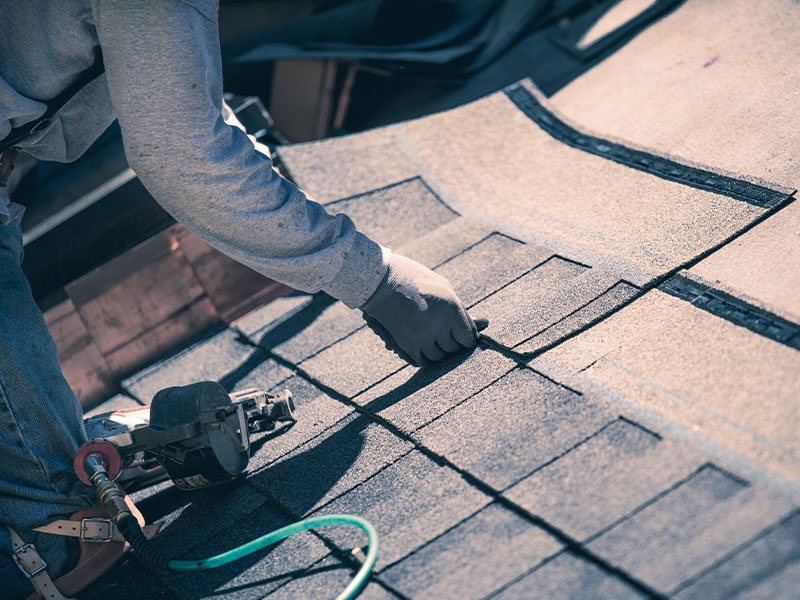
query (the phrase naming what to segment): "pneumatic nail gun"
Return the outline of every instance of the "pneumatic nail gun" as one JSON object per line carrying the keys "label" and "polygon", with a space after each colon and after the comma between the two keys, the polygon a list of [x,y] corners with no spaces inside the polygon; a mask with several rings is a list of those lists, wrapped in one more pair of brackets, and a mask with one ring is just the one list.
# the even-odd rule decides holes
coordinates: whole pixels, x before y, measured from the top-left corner
{"label": "pneumatic nail gun", "polygon": [[245,471],[250,458],[250,434],[273,431],[281,425],[295,422],[293,399],[288,389],[275,396],[255,389],[229,394],[217,382],[201,382],[185,386],[163,389],[155,395],[151,405],[96,415],[85,420],[88,442],[81,447],[75,458],[76,474],[88,485],[89,479],[84,467],[84,461],[90,454],[100,456],[110,477],[132,491],[169,478],[181,489],[190,490],[232,481]]}

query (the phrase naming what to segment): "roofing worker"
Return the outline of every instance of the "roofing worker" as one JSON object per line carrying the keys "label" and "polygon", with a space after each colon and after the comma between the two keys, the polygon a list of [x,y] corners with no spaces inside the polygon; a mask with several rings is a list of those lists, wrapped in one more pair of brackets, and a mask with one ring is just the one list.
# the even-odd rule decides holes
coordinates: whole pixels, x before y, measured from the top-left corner
{"label": "roofing worker", "polygon": [[[15,146],[38,159],[65,162],[77,159],[114,120],[118,119],[129,164],[155,198],[180,222],[224,253],[261,273],[306,292],[324,291],[372,318],[372,325],[417,363],[433,361],[477,343],[477,329],[447,281],[422,265],[393,253],[357,231],[349,217],[329,214],[273,170],[270,158],[257,150],[224,104],[216,0],[25,0],[3,0],[0,12],[0,150],[13,138]],[[103,516],[89,487],[79,482],[72,469],[73,456],[85,440],[81,408],[60,371],[55,348],[19,265],[22,254],[20,220],[23,210],[0,189],[0,525],[0,548],[0,598],[26,597],[44,585],[53,594],[51,578],[65,595],[76,593],[105,571],[121,554],[123,543],[92,544],[35,529],[62,519]],[[81,78],[92,71],[99,47],[105,71],[85,83]],[[32,547],[12,552],[24,542],[33,545],[48,567],[39,573]],[[14,151],[5,148],[2,171],[8,171]],[[56,114],[40,123],[53,109],[59,98]]]}

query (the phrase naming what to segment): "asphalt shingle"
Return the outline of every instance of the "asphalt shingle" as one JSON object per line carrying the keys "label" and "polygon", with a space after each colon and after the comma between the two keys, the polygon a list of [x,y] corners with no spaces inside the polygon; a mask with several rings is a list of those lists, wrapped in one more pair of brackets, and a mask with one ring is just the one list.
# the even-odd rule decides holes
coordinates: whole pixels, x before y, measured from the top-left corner
{"label": "asphalt shingle", "polygon": [[398,253],[413,259],[430,268],[437,266],[490,236],[494,231],[477,220],[466,217],[458,217],[408,243],[402,245],[394,249]]}
{"label": "asphalt shingle", "polygon": [[[466,482],[454,471],[445,466],[440,466],[417,451],[413,451],[324,508],[320,514],[348,513],[360,515],[374,524],[381,540],[381,549],[377,565],[378,571],[402,558],[479,510],[489,502],[489,498]],[[363,534],[346,528],[326,530],[323,534],[335,542],[343,550],[363,545]]]}
{"label": "asphalt shingle", "polygon": [[699,599],[706,600],[726,600],[740,598],[769,598],[773,600],[791,600],[797,597],[800,574],[800,512],[796,512],[760,538],[740,550],[720,565],[704,575],[675,596],[681,600]]}
{"label": "asphalt shingle", "polygon": [[515,346],[514,351],[523,354],[533,353],[555,344],[568,336],[600,319],[630,300],[640,293],[639,289],[620,281],[609,289],[575,311],[561,318],[529,339]]}
{"label": "asphalt shingle", "polygon": [[513,369],[516,363],[495,351],[478,348],[468,356],[457,355],[431,367],[420,369],[409,366],[352,399],[368,411],[378,414],[406,433],[410,433],[423,426]]}
{"label": "asphalt shingle", "polygon": [[528,600],[532,598],[544,598],[584,600],[632,600],[646,597],[635,589],[583,558],[564,552],[527,576],[505,589],[500,594],[493,596],[493,600]]}
{"label": "asphalt shingle", "polygon": [[[297,146],[280,152],[286,164],[299,183],[327,202],[364,194],[420,176],[433,193],[461,215],[469,216],[515,238],[547,246],[564,257],[596,267],[605,266],[623,274],[625,280],[641,287],[736,234],[768,209],[729,197],[724,189],[708,191],[705,186],[685,185],[693,179],[683,173],[694,173],[695,165],[675,163],[679,168],[657,175],[638,167],[636,149],[624,147],[625,161],[575,147],[551,127],[557,116],[548,116],[549,104],[531,83],[525,81],[521,87],[538,107],[536,113],[546,117],[537,122],[503,93],[497,93],[455,109],[390,126],[377,131]],[[573,127],[570,134],[578,140],[585,134]],[[475,140],[480,138],[482,151],[476,151]],[[485,168],[487,152],[493,168]],[[670,153],[680,154],[679,149],[671,148]]]}
{"label": "asphalt shingle", "polygon": [[254,387],[268,389],[291,375],[290,371],[273,360],[263,351],[240,341],[238,332],[230,329],[225,329],[208,338],[195,343],[174,355],[123,381],[122,386],[143,403],[149,404],[156,392],[168,387],[177,386],[208,380],[219,381],[229,392]]}
{"label": "asphalt shingle", "polygon": [[565,318],[596,299],[618,283],[618,275],[600,268],[591,268],[557,257],[553,257],[476,305],[472,312],[491,315],[490,325],[482,334],[508,348],[515,347],[557,323],[563,324]]}
{"label": "asphalt shingle", "polygon": [[277,152],[299,186],[316,201],[326,203],[364,193],[418,176],[419,170],[397,147],[395,138],[389,128],[383,128],[348,136],[344,136],[308,143],[280,147]]}
{"label": "asphalt shingle", "polygon": [[557,460],[543,467],[505,492],[506,497],[578,540],[584,540],[610,525],[656,495],[695,471],[705,459],[703,454],[684,445],[665,439],[625,419],[618,419],[593,435]]}
{"label": "asphalt shingle", "polygon": [[300,292],[296,292],[290,295],[277,298],[237,319],[230,325],[255,343],[261,337],[260,333],[264,330],[274,327],[297,312],[315,299],[312,295]]}
{"label": "asphalt shingle", "polygon": [[348,397],[352,397],[409,364],[394,353],[387,351],[384,344],[379,337],[370,330],[365,328],[302,362],[300,367],[314,379]]}
{"label": "asphalt shingle", "polygon": [[143,598],[155,600],[177,600],[181,598],[163,582],[149,567],[143,564],[134,554],[130,554],[109,572],[76,596],[80,600],[107,600],[111,597],[134,598]]}
{"label": "asphalt shingle", "polygon": [[[296,322],[290,325],[295,334],[290,337],[283,334],[281,328],[262,332],[258,342],[259,346],[270,349],[272,353],[292,363],[297,364],[327,347],[348,336],[366,324],[360,311],[351,309],[340,302],[334,302],[322,308],[318,304],[308,305],[293,317],[299,320],[309,319],[304,326],[297,326]],[[311,312],[316,313],[311,320]]]}
{"label": "asphalt shingle", "polygon": [[388,247],[396,247],[433,230],[456,218],[458,214],[441,201],[419,177],[328,204],[325,208],[332,214],[343,213],[351,218],[358,229],[377,242]]}
{"label": "asphalt shingle", "polygon": [[[162,578],[185,599],[216,598],[222,597],[238,600],[262,598],[270,592],[293,578],[298,570],[303,570],[310,563],[327,555],[329,551],[322,541],[311,532],[303,532],[231,564],[199,573],[166,572]],[[185,549],[178,557],[188,559],[214,555],[251,540],[258,535],[262,535],[289,524],[292,520],[274,508],[268,501],[258,506],[250,505],[251,511],[237,522],[230,525],[223,535],[207,538],[195,547]]]}
{"label": "asphalt shingle", "polygon": [[756,305],[800,325],[800,237],[797,233],[797,224],[800,220],[800,202],[795,202],[758,225],[738,239],[713,253],[690,269],[689,273],[746,300],[753,301]]}
{"label": "asphalt shingle", "polygon": [[664,593],[669,593],[749,540],[790,512],[792,503],[790,499],[761,485],[738,478],[712,465],[707,465],[662,496],[588,544],[588,549]]}
{"label": "asphalt shingle", "polygon": [[688,2],[638,34],[636,38],[553,96],[552,102],[561,113],[595,131],[619,139],[631,140],[642,146],[702,164],[710,164],[726,172],[772,181],[791,188],[800,188],[800,175],[796,162],[796,133],[800,128],[800,117],[796,108],[797,77],[795,69],[798,53],[793,39],[794,25],[800,18],[800,7],[792,0],[776,0],[767,4],[738,0],[723,3]]}
{"label": "asphalt shingle", "polygon": [[535,245],[525,244],[500,234],[493,234],[479,243],[438,267],[436,271],[449,280],[464,304],[469,307],[496,290],[514,280],[552,256],[552,251]]}
{"label": "asphalt shingle", "polygon": [[352,310],[323,293],[312,296],[294,296],[278,300],[285,300],[280,310],[268,311],[255,311],[256,315],[249,315],[233,324],[246,335],[249,341],[289,362],[296,364],[351,334],[365,324],[362,314],[359,310]]}
{"label": "asphalt shingle", "polygon": [[526,368],[520,368],[509,374],[414,434],[421,444],[448,459],[456,465],[497,489],[504,489],[570,448],[613,419],[610,413],[581,395],[562,387]]}
{"label": "asphalt shingle", "polygon": [[396,436],[364,415],[352,415],[292,452],[249,477],[247,482],[273,497],[297,515],[306,515],[363,482],[413,448],[411,443]]}
{"label": "asphalt shingle", "polygon": [[800,472],[798,468],[800,411],[796,398],[800,396],[800,352],[708,312],[686,301],[658,290],[651,290],[612,316],[543,354],[532,362],[532,366],[577,389],[594,391],[647,412],[657,412],[721,446],[755,461],[788,481],[800,482]]}
{"label": "asphalt shingle", "polygon": [[294,376],[272,389],[271,393],[278,393],[287,388],[292,394],[295,405],[295,414],[297,421],[289,427],[281,424],[275,431],[257,435],[251,435],[251,457],[248,469],[251,473],[262,468],[307,442],[352,413],[354,409],[341,402],[330,397],[317,387],[300,377]]}
{"label": "asphalt shingle", "polygon": [[443,600],[452,599],[479,599],[529,571],[546,558],[562,550],[562,544],[542,530],[497,504],[492,504],[380,574],[391,586],[410,598]]}
{"label": "asphalt shingle", "polygon": [[168,482],[134,493],[132,497],[148,523],[163,522],[161,534],[157,540],[158,547],[173,555],[184,553],[187,549],[199,547],[205,540],[210,539],[226,531],[251,512],[253,508],[264,503],[265,499],[260,493],[247,483],[240,480],[231,484],[207,488],[197,493],[187,493]]}
{"label": "asphalt shingle", "polygon": [[[313,564],[306,570],[298,575],[291,581],[271,593],[266,597],[270,600],[295,600],[299,598],[329,598],[343,590],[350,582],[354,575],[353,569],[334,556],[330,555]],[[358,596],[358,600],[393,600],[399,598],[375,582],[373,578],[367,583]]]}

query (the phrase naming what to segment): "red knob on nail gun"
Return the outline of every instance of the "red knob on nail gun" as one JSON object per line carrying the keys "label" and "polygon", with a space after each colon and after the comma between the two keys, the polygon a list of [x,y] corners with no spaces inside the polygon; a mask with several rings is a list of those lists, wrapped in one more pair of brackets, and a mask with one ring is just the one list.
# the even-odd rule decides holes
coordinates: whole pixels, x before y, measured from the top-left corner
{"label": "red knob on nail gun", "polygon": [[115,480],[121,471],[121,458],[118,450],[116,446],[110,442],[103,440],[94,440],[86,443],[80,448],[76,454],[73,465],[76,473],[80,480],[88,485],[92,485],[89,477],[84,468],[84,463],[87,457],[91,455],[98,456],[102,461],[110,480]]}

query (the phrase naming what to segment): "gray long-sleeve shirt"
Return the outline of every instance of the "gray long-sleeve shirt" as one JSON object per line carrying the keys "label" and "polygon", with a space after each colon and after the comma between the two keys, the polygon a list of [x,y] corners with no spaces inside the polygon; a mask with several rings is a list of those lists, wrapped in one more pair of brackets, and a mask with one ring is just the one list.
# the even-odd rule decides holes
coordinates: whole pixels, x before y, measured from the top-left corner
{"label": "gray long-sleeve shirt", "polygon": [[[343,215],[332,216],[275,172],[268,157],[257,151],[248,136],[223,116],[222,75],[217,24],[218,0],[0,0],[0,140],[13,128],[42,116],[47,103],[93,63],[97,43],[101,46],[106,73],[81,90],[57,114],[49,125],[20,144],[21,149],[41,160],[70,161],[79,157],[116,117],[119,121],[128,162],[151,194],[180,222],[225,254],[274,279],[308,292],[323,290],[354,308],[365,303],[386,272],[390,252],[356,230],[351,220]],[[19,217],[22,211],[0,191],[0,224]]]}

